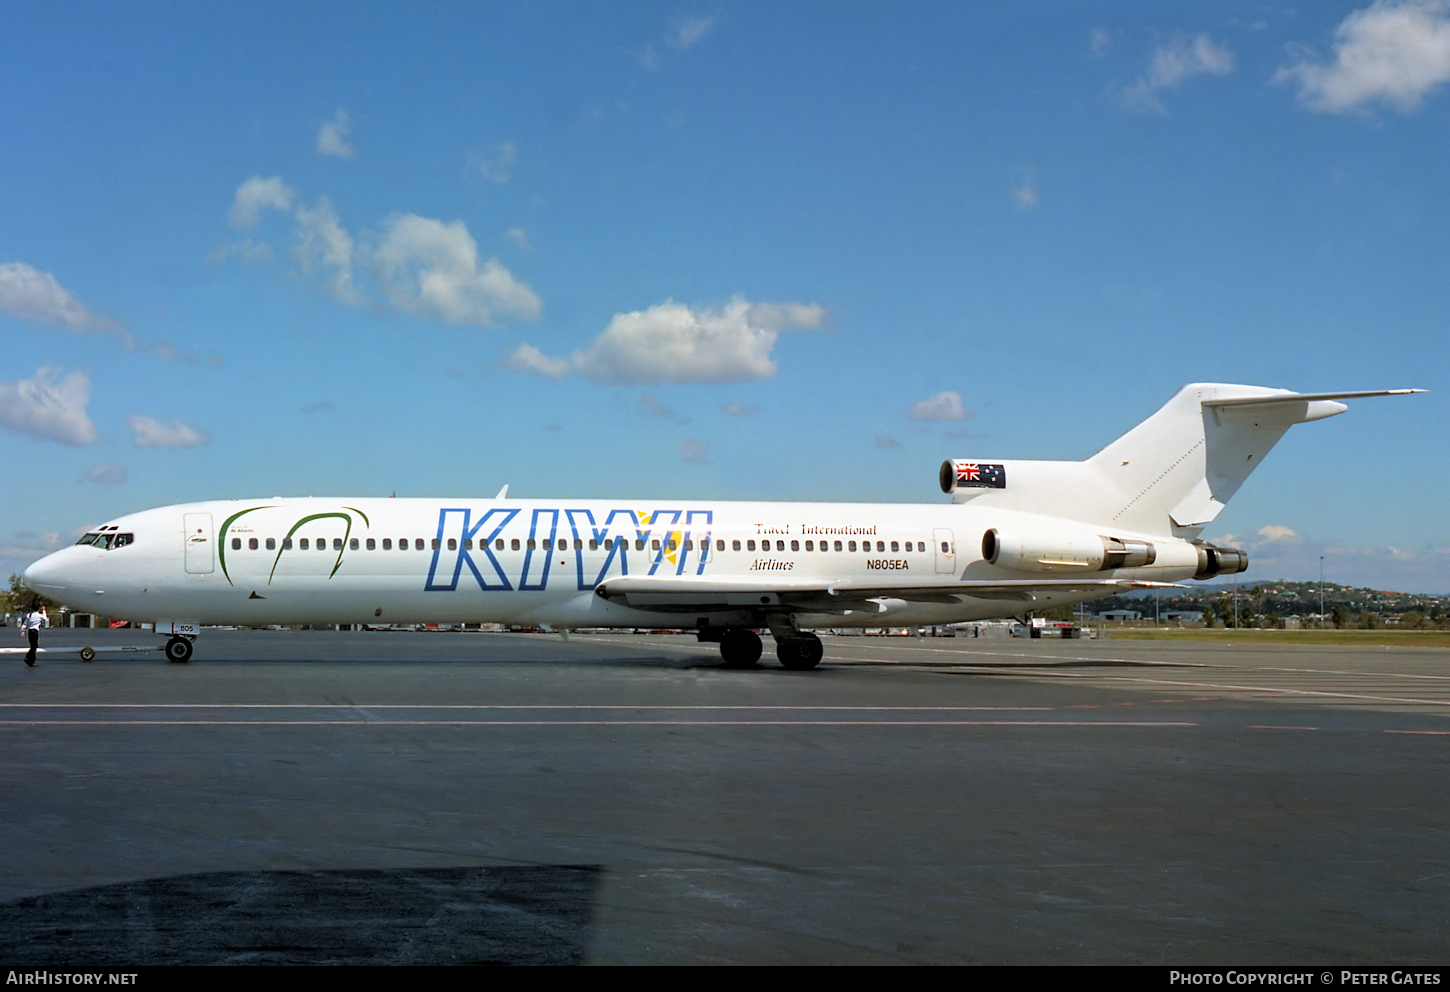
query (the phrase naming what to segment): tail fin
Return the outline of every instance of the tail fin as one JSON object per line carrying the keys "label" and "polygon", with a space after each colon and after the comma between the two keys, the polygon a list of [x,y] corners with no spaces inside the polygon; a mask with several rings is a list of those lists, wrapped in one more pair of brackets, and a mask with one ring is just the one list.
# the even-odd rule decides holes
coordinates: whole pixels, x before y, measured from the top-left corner
{"label": "tail fin", "polygon": [[1120,527],[1124,530],[1192,538],[1210,523],[1291,425],[1332,417],[1348,409],[1336,399],[1421,392],[1411,389],[1337,393],[1298,394],[1287,390],[1233,384],[1196,383],[1185,386],[1154,414],[1085,462],[1003,462],[1008,485],[993,489],[956,489],[954,498]]}

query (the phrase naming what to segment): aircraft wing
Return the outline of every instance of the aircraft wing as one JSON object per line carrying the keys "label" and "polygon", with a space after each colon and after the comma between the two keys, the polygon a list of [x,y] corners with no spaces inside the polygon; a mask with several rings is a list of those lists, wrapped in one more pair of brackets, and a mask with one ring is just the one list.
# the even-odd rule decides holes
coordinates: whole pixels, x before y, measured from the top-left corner
{"label": "aircraft wing", "polygon": [[1094,591],[1107,595],[1120,590],[1161,587],[1181,588],[1179,584],[1121,579],[958,580],[929,585],[833,581],[817,578],[762,577],[748,580],[687,579],[671,576],[623,576],[602,582],[595,591],[602,598],[634,608],[669,613],[683,613],[715,610],[783,607],[810,613],[880,612],[886,599],[954,605],[967,598],[1034,602],[1036,593]]}

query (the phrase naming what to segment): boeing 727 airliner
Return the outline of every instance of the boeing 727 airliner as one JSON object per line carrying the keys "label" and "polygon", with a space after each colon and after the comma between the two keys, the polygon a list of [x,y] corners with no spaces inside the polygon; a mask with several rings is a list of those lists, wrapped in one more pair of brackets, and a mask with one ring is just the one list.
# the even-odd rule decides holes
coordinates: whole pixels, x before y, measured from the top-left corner
{"label": "boeing 727 airliner", "polygon": [[822,657],[822,643],[810,629],[938,624],[1011,616],[1135,589],[1242,572],[1246,554],[1198,538],[1288,427],[1345,412],[1341,399],[1420,392],[1410,389],[1308,394],[1244,385],[1190,384],[1147,420],[1084,462],[955,459],[942,464],[938,481],[952,501],[938,504],[789,503],[567,499],[483,499],[275,498],[190,503],[116,517],[24,570],[26,587],[80,611],[154,621],[172,661],[188,661],[202,625],[492,623],[552,626],[677,628],[718,643],[727,667],[753,667],[763,651],[757,629],[769,628],[785,668],[813,669]]}

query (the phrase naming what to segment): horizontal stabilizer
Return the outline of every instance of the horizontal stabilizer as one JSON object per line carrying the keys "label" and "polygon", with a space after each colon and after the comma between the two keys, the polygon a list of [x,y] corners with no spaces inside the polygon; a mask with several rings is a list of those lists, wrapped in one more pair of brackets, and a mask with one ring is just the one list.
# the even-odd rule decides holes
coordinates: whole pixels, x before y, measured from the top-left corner
{"label": "horizontal stabilizer", "polygon": [[1201,402],[1204,407],[1220,407],[1262,405],[1290,401],[1330,401],[1334,400],[1411,394],[1427,392],[1423,389],[1407,388],[1401,389],[1363,391],[1311,393],[1306,394],[1287,392],[1281,394],[1215,399],[1206,399]]}

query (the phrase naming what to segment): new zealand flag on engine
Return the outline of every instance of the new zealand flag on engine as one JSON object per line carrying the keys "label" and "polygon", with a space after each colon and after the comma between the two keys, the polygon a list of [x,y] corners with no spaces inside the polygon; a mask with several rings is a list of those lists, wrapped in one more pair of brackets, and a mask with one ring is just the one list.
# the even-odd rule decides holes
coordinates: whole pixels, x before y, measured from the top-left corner
{"label": "new zealand flag on engine", "polygon": [[956,475],[956,484],[958,488],[983,488],[1006,489],[1005,466],[999,463],[984,463],[959,460],[954,463]]}

